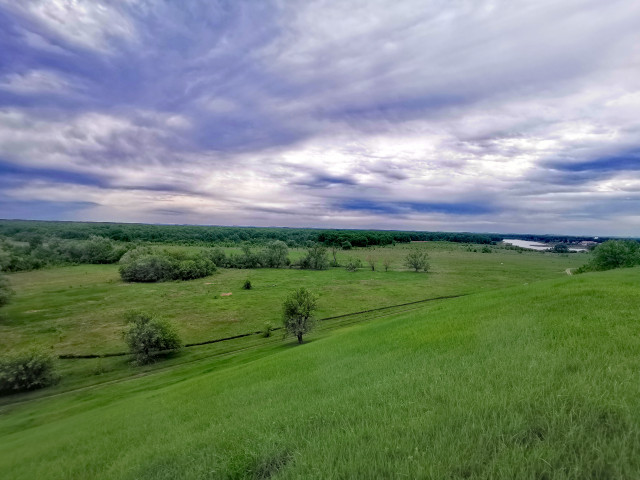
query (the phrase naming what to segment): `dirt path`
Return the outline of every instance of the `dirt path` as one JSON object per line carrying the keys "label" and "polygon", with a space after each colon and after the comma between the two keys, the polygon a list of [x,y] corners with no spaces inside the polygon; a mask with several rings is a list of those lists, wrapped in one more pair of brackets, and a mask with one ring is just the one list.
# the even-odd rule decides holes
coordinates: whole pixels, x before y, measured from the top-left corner
{"label": "dirt path", "polygon": [[571,276],[573,275],[570,268],[567,268],[565,271],[567,275]]}

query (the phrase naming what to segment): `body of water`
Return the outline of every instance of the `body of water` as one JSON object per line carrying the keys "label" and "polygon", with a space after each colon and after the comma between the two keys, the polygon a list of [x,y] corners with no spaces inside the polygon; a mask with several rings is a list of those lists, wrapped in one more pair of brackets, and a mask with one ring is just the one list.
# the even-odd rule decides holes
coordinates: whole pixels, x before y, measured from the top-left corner
{"label": "body of water", "polygon": [[[552,247],[552,244],[547,244],[529,241],[525,240],[513,239],[504,239],[503,241],[504,243],[516,246],[523,248],[535,250],[546,250]],[[570,246],[569,250],[576,252],[585,251],[585,248],[571,248]]]}

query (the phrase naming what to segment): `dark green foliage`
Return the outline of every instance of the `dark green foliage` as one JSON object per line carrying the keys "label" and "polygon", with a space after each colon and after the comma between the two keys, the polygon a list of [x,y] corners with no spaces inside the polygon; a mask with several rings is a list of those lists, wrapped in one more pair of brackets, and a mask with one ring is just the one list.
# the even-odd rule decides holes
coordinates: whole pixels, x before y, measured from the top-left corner
{"label": "dark green foliage", "polygon": [[557,253],[568,253],[569,251],[569,247],[565,244],[560,243],[560,244],[553,245],[555,246],[551,249],[552,252]]}
{"label": "dark green foliage", "polygon": [[592,253],[592,258],[588,264],[578,269],[576,273],[581,273],[587,271],[595,271],[608,270],[617,268],[630,267],[640,265],[640,243],[633,240],[609,240],[595,247]]}
{"label": "dark green foliage", "polygon": [[485,246],[482,247],[481,252],[484,253],[492,253],[492,252],[491,248],[485,245]]}
{"label": "dark green foliage", "polygon": [[291,293],[285,300],[283,306],[283,322],[286,333],[297,337],[299,343],[302,343],[303,335],[311,331],[315,323],[312,315],[317,306],[317,297],[305,288],[302,287]]}
{"label": "dark green foliage", "polygon": [[170,351],[175,351],[181,348],[182,344],[177,332],[173,325],[166,321],[155,318],[147,314],[139,312],[131,312],[126,315],[128,323],[123,335],[131,353],[135,356],[137,364],[145,364],[151,362],[159,352]]}
{"label": "dark green foliage", "polygon": [[245,290],[249,290],[252,289],[252,285],[250,280],[248,279],[246,279],[243,284],[242,288]]}
{"label": "dark green foliage", "polygon": [[425,251],[416,249],[409,252],[405,259],[405,263],[407,267],[413,269],[417,272],[421,270],[427,272],[430,266],[428,262],[428,253]]}
{"label": "dark green foliage", "polygon": [[129,282],[154,282],[171,280],[178,267],[175,262],[173,262],[167,257],[160,255],[143,255],[130,262],[122,264],[119,271],[122,279]]}
{"label": "dark green foliage", "polygon": [[344,250],[351,250],[352,248],[352,244],[348,241],[344,241],[343,243],[342,241],[341,248]]}
{"label": "dark green foliage", "polygon": [[329,260],[326,247],[320,244],[314,244],[309,247],[305,256],[300,261],[300,268],[304,269],[323,270],[329,268]]}
{"label": "dark green foliage", "polygon": [[10,300],[13,294],[13,292],[10,286],[8,279],[0,272],[0,307],[6,305]]}
{"label": "dark green foliage", "polygon": [[227,260],[225,252],[219,246],[214,248],[204,249],[202,251],[202,255],[208,258],[215,266],[220,267],[225,267]]}
{"label": "dark green foliage", "polygon": [[45,387],[56,383],[59,378],[55,371],[55,366],[53,357],[45,353],[34,350],[29,352],[17,354],[9,357],[0,358],[0,394],[8,394],[37,389]]}
{"label": "dark green foliage", "polygon": [[194,256],[188,256],[184,254],[172,252],[151,253],[149,248],[138,248],[124,255],[121,260],[120,273],[122,280],[132,282],[155,282],[173,280],[190,280],[205,277],[212,274],[216,269],[214,264],[205,253],[200,253]]}

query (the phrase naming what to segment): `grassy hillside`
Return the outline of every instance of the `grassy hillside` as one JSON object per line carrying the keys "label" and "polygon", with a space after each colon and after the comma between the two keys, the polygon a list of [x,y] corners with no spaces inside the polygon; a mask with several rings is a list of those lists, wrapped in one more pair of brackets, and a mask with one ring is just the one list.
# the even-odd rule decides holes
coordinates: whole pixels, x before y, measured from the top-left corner
{"label": "grassy hillside", "polygon": [[[103,353],[123,350],[122,334],[124,312],[131,309],[140,309],[158,314],[176,323],[184,341],[188,343],[229,336],[262,329],[266,321],[279,324],[283,299],[290,290],[302,285],[320,294],[318,316],[323,317],[439,296],[474,292],[531,282],[542,279],[566,276],[565,269],[578,267],[586,261],[587,254],[561,255],[531,252],[523,253],[494,247],[491,254],[469,251],[465,245],[432,242],[432,243],[339,252],[339,260],[343,265],[349,257],[360,257],[366,266],[354,274],[338,268],[318,272],[292,269],[223,270],[208,278],[189,281],[152,284],[123,283],[119,278],[117,265],[85,265],[11,274],[10,280],[17,294],[12,303],[0,311],[0,350],[18,350],[38,344],[57,353]],[[409,272],[403,264],[404,256],[413,248],[425,249],[430,253],[432,268],[429,274]],[[370,271],[365,261],[369,255],[377,259],[377,271]],[[240,288],[247,277],[251,279],[254,289],[246,292]],[[391,259],[391,270],[385,273],[382,267],[382,258]],[[296,259],[302,252],[294,249],[290,255]],[[219,297],[222,292],[233,292],[232,297]]]}
{"label": "grassy hillside", "polygon": [[149,376],[2,408],[0,418],[0,478],[172,478],[640,478],[640,323],[639,268],[554,279],[435,303],[422,309],[316,336],[303,346],[272,345],[228,359],[204,359]]}

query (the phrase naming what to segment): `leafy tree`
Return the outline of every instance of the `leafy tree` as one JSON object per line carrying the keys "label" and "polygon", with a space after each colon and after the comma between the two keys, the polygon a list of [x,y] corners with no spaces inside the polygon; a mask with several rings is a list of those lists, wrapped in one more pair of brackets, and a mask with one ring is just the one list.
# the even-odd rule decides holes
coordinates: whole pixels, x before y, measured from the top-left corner
{"label": "leafy tree", "polygon": [[592,253],[592,259],[584,270],[607,270],[616,268],[629,267],[640,265],[640,243],[632,240],[609,240],[597,246]]}
{"label": "leafy tree", "polygon": [[413,268],[417,272],[421,270],[428,271],[430,266],[428,262],[428,253],[422,250],[414,249],[408,253],[405,259],[405,263],[408,268]]}
{"label": "leafy tree", "polygon": [[288,251],[288,247],[286,243],[277,239],[276,241],[272,241],[267,244],[262,253],[263,265],[270,268],[278,268],[283,267],[289,264]]}
{"label": "leafy tree", "polygon": [[383,260],[383,266],[385,270],[385,272],[388,271],[391,265],[391,260],[389,257],[385,257]]}
{"label": "leafy tree", "polygon": [[154,356],[163,351],[175,351],[181,348],[181,341],[177,332],[173,325],[166,321],[155,318],[147,314],[139,312],[129,312],[126,316],[128,323],[123,335],[131,353],[134,355],[138,364],[146,364],[153,360]]}
{"label": "leafy tree", "polygon": [[306,288],[303,287],[291,293],[285,300],[283,306],[283,322],[286,334],[290,334],[296,336],[300,344],[303,340],[303,335],[311,331],[315,323],[312,314],[317,306],[317,297],[310,292]]}
{"label": "leafy tree", "polygon": [[348,241],[344,241],[342,244],[342,249],[345,250],[351,250],[352,248],[352,244]]}
{"label": "leafy tree", "polygon": [[337,256],[338,246],[334,243],[333,242],[330,248],[331,248],[331,252],[333,260],[331,264],[331,266],[335,267],[339,267],[340,266],[338,260],[337,261]]}
{"label": "leafy tree", "polygon": [[329,261],[326,247],[317,243],[312,245],[308,248],[307,253],[300,261],[300,267],[304,269],[322,270],[327,269],[329,265]]}

